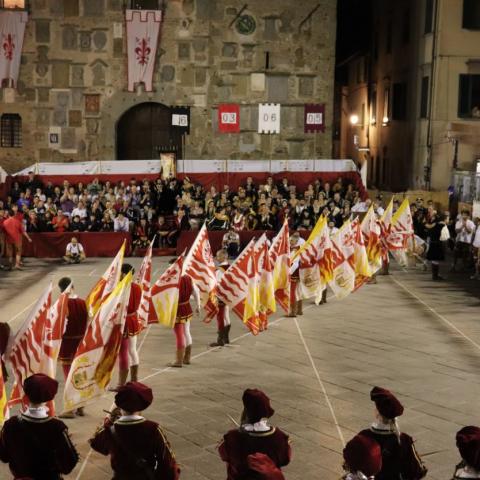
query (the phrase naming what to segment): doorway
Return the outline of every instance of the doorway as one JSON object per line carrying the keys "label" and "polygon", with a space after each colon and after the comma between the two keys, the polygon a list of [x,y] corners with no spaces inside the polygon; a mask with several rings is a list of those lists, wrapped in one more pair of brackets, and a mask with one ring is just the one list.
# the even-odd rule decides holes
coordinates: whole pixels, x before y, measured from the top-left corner
{"label": "doorway", "polygon": [[182,135],[175,129],[171,127],[171,109],[163,104],[152,102],[145,102],[131,108],[122,115],[118,121],[116,131],[117,160],[137,160],[160,159],[160,153],[173,153],[177,159],[182,158]]}

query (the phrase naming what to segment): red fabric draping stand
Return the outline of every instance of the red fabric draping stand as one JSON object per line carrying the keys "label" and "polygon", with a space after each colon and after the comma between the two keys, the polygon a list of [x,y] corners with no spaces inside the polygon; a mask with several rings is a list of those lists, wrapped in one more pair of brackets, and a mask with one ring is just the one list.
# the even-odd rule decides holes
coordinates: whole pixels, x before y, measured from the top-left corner
{"label": "red fabric draping stand", "polygon": [[124,240],[126,240],[126,255],[128,256],[131,251],[131,235],[127,233],[103,232],[89,232],[85,233],[71,232],[65,233],[31,233],[32,243],[30,243],[24,239],[22,255],[26,257],[49,258],[60,258],[65,255],[65,250],[72,237],[76,237],[84,248],[87,257],[114,257],[122,245]]}
{"label": "red fabric draping stand", "polygon": [[[181,255],[186,249],[188,250],[192,245],[198,233],[197,231],[182,231],[178,239],[176,254]],[[253,238],[259,239],[265,232],[269,239],[271,239],[277,234],[273,231],[244,231],[239,232],[241,245],[242,250],[249,242]],[[222,246],[222,241],[226,231],[209,231],[208,234],[209,239],[212,250],[215,254]],[[306,239],[310,233],[310,231],[301,231],[300,235]]]}

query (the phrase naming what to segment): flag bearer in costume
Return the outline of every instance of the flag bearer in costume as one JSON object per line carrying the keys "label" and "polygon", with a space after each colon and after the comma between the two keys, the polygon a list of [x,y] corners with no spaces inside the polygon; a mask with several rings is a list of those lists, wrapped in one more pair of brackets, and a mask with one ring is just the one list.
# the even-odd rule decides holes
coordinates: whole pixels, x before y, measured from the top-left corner
{"label": "flag bearer in costume", "polygon": [[180,475],[180,469],[176,462],[175,457],[165,436],[158,424],[143,417],[140,413],[150,406],[153,400],[152,390],[144,384],[137,382],[130,382],[119,388],[115,398],[116,410],[106,418],[103,425],[99,428],[90,442],[91,448],[103,455],[109,456],[115,480],[177,480]]}
{"label": "flag bearer in costume", "polygon": [[[138,284],[132,282],[131,287],[123,337],[119,354],[119,373],[118,386],[114,390],[123,385],[127,382],[129,371],[132,381],[138,381],[139,357],[137,347],[137,335],[141,332],[142,328],[138,318],[138,310],[141,302],[142,290]],[[133,276],[134,270],[132,265],[126,263],[122,265],[121,276],[120,281],[131,271]]]}
{"label": "flag bearer in costume", "polygon": [[370,396],[376,407],[376,418],[369,429],[361,431],[360,434],[374,440],[380,445],[382,453],[382,469],[375,477],[376,480],[418,480],[426,476],[427,470],[424,466],[416,451],[412,437],[404,433],[401,433],[398,427],[397,418],[403,414],[404,408],[397,398],[390,391],[378,387],[374,387],[371,392]]}
{"label": "flag bearer in costume", "polygon": [[61,480],[63,475],[69,474],[75,467],[79,459],[78,454],[70,439],[67,426],[59,419],[48,416],[48,409],[43,404],[54,399],[58,389],[58,382],[43,374],[36,374],[27,378],[23,385],[23,389],[29,400],[29,406],[25,412],[6,421],[0,434],[0,460],[8,464],[15,479],[50,480]]}
{"label": "flag bearer in costume", "polygon": [[[68,310],[67,315],[67,321],[65,331],[63,335],[59,355],[59,360],[62,364],[65,382],[66,381],[77,349],[83,338],[88,324],[88,312],[85,301],[77,296],[74,292],[72,281],[69,277],[62,277],[58,284],[61,294],[71,285],[67,306]],[[74,412],[64,412],[59,418],[75,418],[75,414],[80,416],[84,416],[84,410],[82,406]]]}
{"label": "flag bearer in costume", "polygon": [[[218,330],[217,335],[217,341],[210,344],[211,347],[215,347],[227,345],[230,343],[229,334],[231,326],[228,306],[219,300],[218,301],[217,326]],[[228,252],[224,249],[217,250],[216,259],[218,264],[216,276],[219,283],[223,275],[230,265],[228,261]]]}
{"label": "flag bearer in costume", "polygon": [[[262,463],[267,471],[260,479],[282,479],[280,468],[289,464],[291,457],[291,451],[288,436],[279,429],[269,425],[268,420],[275,413],[270,404],[270,400],[262,391],[255,389],[246,389],[242,398],[244,407],[240,427],[230,431],[224,435],[223,440],[219,447],[219,454],[223,461],[227,463],[227,480],[240,480],[260,477],[255,476],[255,464]],[[263,461],[259,454],[267,455],[267,462]]]}
{"label": "flag bearer in costume", "polygon": [[456,466],[455,472],[452,480],[471,479],[480,479],[480,428],[473,426],[466,426],[456,433],[456,443],[463,462]]}
{"label": "flag bearer in costume", "polygon": [[[295,317],[298,315],[303,315],[303,305],[302,301],[298,296],[298,287],[300,280],[300,267],[299,258],[297,258],[292,264],[290,272],[291,273],[290,288],[290,308],[289,317]],[[300,232],[295,232],[290,238],[290,249],[292,258],[305,242],[300,236]]]}
{"label": "flag bearer in costume", "polygon": [[[171,367],[180,368],[184,365],[190,365],[192,346],[192,339],[190,331],[190,321],[193,316],[193,310],[191,304],[191,300],[192,294],[195,298],[197,314],[200,310],[200,298],[198,290],[194,287],[191,277],[182,274],[179,285],[179,293],[177,315],[174,328],[174,332],[176,339],[176,358],[173,363],[167,364]],[[175,261],[174,259],[171,263]]]}
{"label": "flag bearer in costume", "polygon": [[374,479],[381,470],[382,466],[382,452],[379,444],[374,440],[361,434],[356,436],[348,442],[343,451],[344,465],[344,469],[347,473],[342,480],[363,480]]}

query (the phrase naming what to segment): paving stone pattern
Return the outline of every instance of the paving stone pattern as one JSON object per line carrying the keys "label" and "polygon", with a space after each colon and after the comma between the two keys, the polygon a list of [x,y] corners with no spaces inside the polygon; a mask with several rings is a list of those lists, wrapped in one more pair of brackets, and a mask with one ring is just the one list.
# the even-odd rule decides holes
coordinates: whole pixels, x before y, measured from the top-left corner
{"label": "paving stone pattern", "polygon": [[[272,422],[290,433],[293,444],[293,461],[285,470],[287,480],[336,479],[341,477],[342,447],[338,427],[346,440],[371,422],[373,406],[369,399],[369,391],[375,384],[392,389],[406,406],[405,414],[400,420],[401,428],[415,437],[419,453],[439,452],[426,457],[430,479],[449,479],[458,458],[454,437],[456,431],[463,425],[480,423],[478,367],[480,363],[479,284],[459,282],[459,276],[437,285],[424,273],[396,271],[389,277],[380,277],[377,285],[366,286],[343,301],[332,300],[325,306],[305,305],[305,315],[297,320],[274,317],[268,332],[252,338],[235,317],[232,330],[235,345],[222,349],[208,349],[205,345],[215,337],[215,325],[206,326],[196,317],[192,327],[195,357],[191,366],[181,369],[169,369],[164,366],[173,358],[174,340],[172,333],[155,325],[141,337],[141,376],[155,391],[155,401],[147,413],[148,417],[159,422],[165,430],[183,470],[182,480],[221,480],[226,478],[226,470],[215,449],[224,432],[233,427],[226,414],[238,419],[241,411],[241,394],[246,387],[260,387],[269,394],[276,412]],[[78,267],[63,267],[50,263],[29,263],[27,271],[0,277],[0,300],[2,319],[10,319],[15,330],[25,316],[29,306],[51,278],[56,283],[61,276],[72,275],[79,293],[82,297],[108,264],[106,260],[90,260]],[[90,453],[86,442],[103,417],[102,409],[110,409],[113,396],[107,395],[87,408],[87,417],[67,422],[81,456],[81,464],[67,479],[110,479],[111,475],[107,459]],[[338,422],[337,427],[309,357],[309,352]],[[166,260],[155,258],[154,267],[157,276],[166,266]],[[0,478],[8,478],[7,469],[1,465]],[[458,328],[467,339],[451,326]]]}

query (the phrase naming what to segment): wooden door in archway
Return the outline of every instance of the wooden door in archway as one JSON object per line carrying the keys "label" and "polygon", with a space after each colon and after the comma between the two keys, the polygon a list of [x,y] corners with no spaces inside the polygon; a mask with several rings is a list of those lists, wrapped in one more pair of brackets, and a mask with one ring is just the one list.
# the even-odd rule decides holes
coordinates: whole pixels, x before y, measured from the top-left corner
{"label": "wooden door in archway", "polygon": [[135,106],[126,111],[120,118],[117,124],[116,134],[117,160],[128,160],[159,159],[161,153],[174,153],[177,158],[182,158],[182,137],[176,130],[171,127],[171,113],[170,108],[159,103],[147,102]]}

